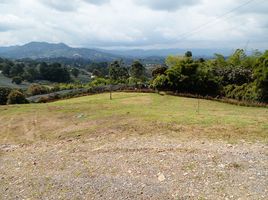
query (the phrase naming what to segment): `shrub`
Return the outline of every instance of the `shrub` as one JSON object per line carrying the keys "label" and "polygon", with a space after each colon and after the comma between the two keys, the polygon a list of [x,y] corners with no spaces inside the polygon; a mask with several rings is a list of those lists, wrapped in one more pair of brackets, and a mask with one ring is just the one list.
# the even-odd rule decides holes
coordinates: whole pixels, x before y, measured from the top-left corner
{"label": "shrub", "polygon": [[166,72],[168,68],[165,66],[161,66],[159,67],[158,67],[154,69],[153,68],[152,74],[153,78],[155,78],[160,75],[165,74],[165,72]]}
{"label": "shrub", "polygon": [[46,103],[50,101],[50,100],[49,96],[43,96],[45,97],[41,97],[37,102],[38,103]]}
{"label": "shrub", "polygon": [[258,96],[257,92],[256,87],[253,83],[251,84],[244,84],[240,86],[236,85],[229,85],[225,87],[224,86],[223,92],[223,96],[227,97],[228,98],[235,99],[241,101],[241,100],[246,101],[256,101],[258,100]]}
{"label": "shrub", "polygon": [[14,78],[13,76],[12,83],[18,84],[17,85],[21,84],[23,80],[22,77],[18,76],[15,76]]}
{"label": "shrub", "polygon": [[168,87],[168,79],[166,75],[162,74],[162,75],[156,77],[152,82],[151,87],[158,90],[164,89]]}
{"label": "shrub", "polygon": [[109,84],[109,80],[102,78],[97,78],[90,83],[90,84],[92,87],[97,86],[101,86],[108,85]]}
{"label": "shrub", "polygon": [[8,96],[7,104],[21,104],[28,103],[28,102],[25,97],[25,95],[21,92],[17,90],[12,90]]}
{"label": "shrub", "polygon": [[33,84],[29,86],[27,90],[27,94],[34,96],[35,95],[45,94],[49,92],[49,89],[47,87],[37,84]]}
{"label": "shrub", "polygon": [[5,105],[7,103],[8,97],[8,96],[12,90],[10,88],[0,87],[0,105]]}

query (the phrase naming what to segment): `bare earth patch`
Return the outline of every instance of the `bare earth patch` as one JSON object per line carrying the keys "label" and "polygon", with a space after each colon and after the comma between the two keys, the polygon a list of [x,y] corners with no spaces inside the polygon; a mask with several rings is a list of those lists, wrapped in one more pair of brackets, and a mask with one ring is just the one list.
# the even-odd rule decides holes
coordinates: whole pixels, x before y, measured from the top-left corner
{"label": "bare earth patch", "polygon": [[0,167],[1,174],[0,191],[0,199],[267,199],[268,189],[267,169],[268,157],[267,145],[259,143],[251,144],[246,143],[230,144],[223,142],[195,140],[175,140],[160,134],[153,136],[128,136],[123,133],[113,131],[102,136],[98,136],[94,134],[89,137],[64,140],[56,142],[45,142],[28,145],[12,146],[1,146]]}

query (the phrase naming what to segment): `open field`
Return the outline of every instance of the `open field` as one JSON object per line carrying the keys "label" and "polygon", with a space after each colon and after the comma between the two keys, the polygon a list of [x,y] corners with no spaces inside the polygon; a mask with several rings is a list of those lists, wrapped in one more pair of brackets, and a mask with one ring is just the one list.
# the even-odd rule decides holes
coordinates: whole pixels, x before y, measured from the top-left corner
{"label": "open field", "polygon": [[198,100],[195,99],[153,94],[115,93],[111,102],[108,94],[102,94],[60,101],[47,104],[37,104],[6,106],[0,106],[0,199],[240,199],[268,199],[268,108],[241,107],[207,100],[200,100],[198,113]]}

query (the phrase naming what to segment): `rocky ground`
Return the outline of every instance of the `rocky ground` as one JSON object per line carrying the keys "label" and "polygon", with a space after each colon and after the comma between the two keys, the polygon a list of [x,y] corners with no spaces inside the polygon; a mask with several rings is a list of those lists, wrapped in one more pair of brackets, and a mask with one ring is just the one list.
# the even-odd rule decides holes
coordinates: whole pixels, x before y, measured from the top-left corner
{"label": "rocky ground", "polygon": [[126,135],[120,132],[111,130],[104,134],[93,134],[87,137],[79,137],[72,139],[63,139],[59,141],[47,142],[41,142],[25,145],[10,145],[6,144],[0,146],[0,199],[6,200],[23,199],[155,199],[178,199],[182,200],[193,199],[268,199],[268,144],[240,142],[232,144],[223,141],[196,139],[175,139],[160,133],[153,135]]}

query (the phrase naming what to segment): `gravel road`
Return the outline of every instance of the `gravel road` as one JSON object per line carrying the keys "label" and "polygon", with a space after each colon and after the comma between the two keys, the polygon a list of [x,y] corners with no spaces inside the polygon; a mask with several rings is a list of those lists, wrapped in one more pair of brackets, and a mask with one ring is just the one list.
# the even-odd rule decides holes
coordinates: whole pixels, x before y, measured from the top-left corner
{"label": "gravel road", "polygon": [[210,141],[197,139],[185,140],[170,138],[160,134],[152,136],[140,135],[127,136],[114,132],[102,135],[94,135],[84,138],[69,139],[51,142],[41,142],[29,145],[0,145],[0,199],[6,200],[23,199],[124,199],[178,199],[183,200],[192,199],[268,199],[268,148],[267,144],[241,142],[234,144],[229,144],[223,141]]}

